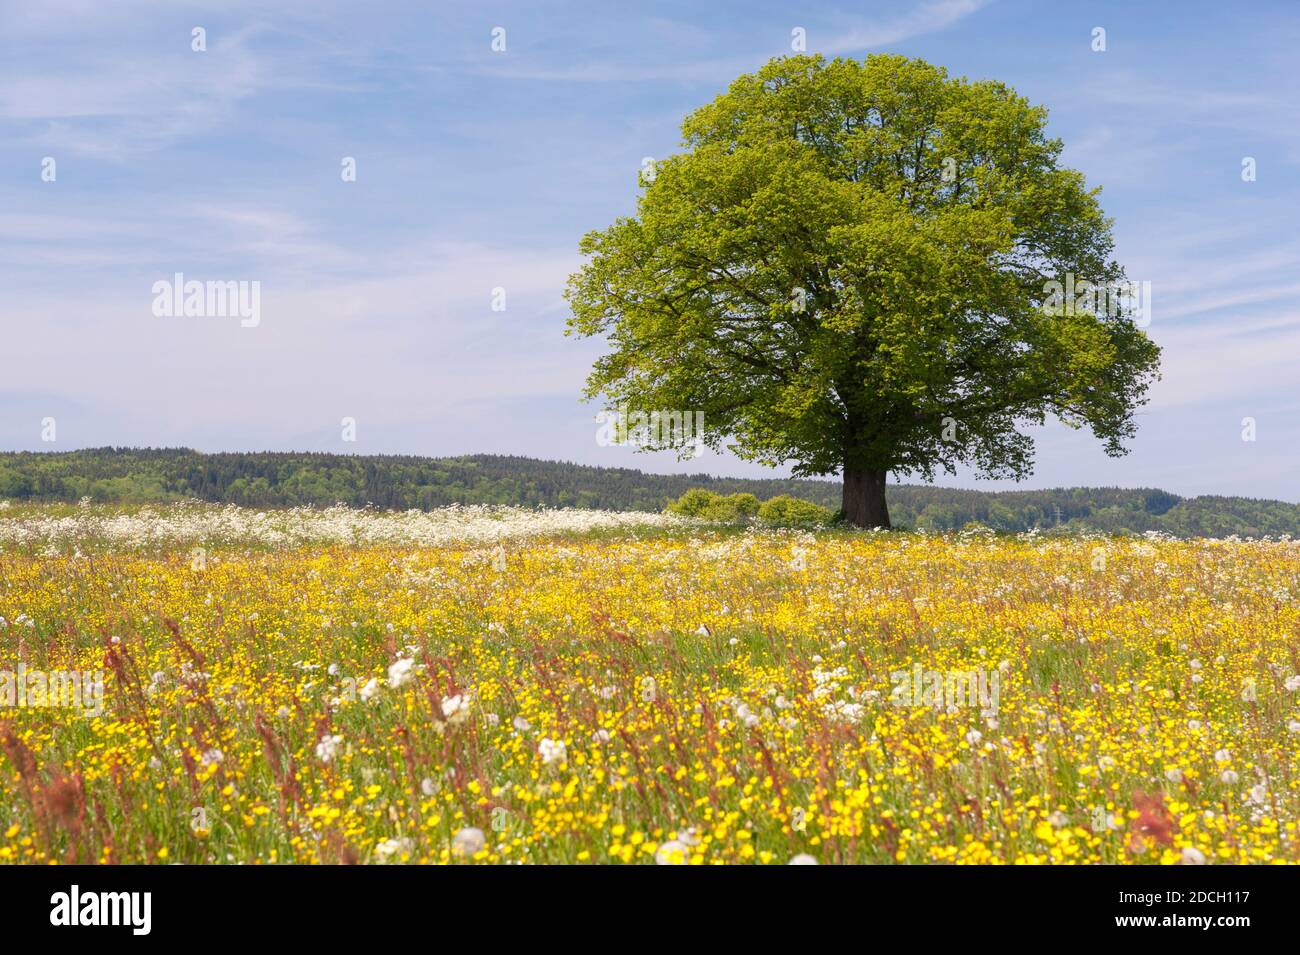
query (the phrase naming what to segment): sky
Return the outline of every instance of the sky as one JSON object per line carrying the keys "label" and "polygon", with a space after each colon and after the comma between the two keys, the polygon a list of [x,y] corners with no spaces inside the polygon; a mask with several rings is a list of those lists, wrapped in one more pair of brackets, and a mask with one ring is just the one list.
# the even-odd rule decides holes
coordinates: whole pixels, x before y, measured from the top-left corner
{"label": "sky", "polygon": [[[633,211],[642,160],[679,151],[681,118],[772,57],[789,53],[795,27],[805,30],[808,52],[857,57],[880,51],[920,57],[971,79],[999,79],[1050,111],[1050,132],[1065,142],[1063,160],[1098,186],[1129,278],[1151,283],[1151,335],[1165,355],[1128,456],[1110,459],[1089,432],[1035,428],[1037,470],[1021,487],[1111,485],[1300,500],[1300,235],[1294,226],[1300,206],[1300,3],[1040,3],[1023,0],[822,3],[669,2],[205,3],[84,0],[0,3],[0,449],[52,451],[104,445],[423,454],[507,453],[655,471],[761,476],[786,474],[709,451],[690,462],[598,443],[597,406],[579,400],[584,379],[602,343],[565,337],[565,278],[580,265],[579,237]],[[155,282],[185,280],[260,283],[257,315],[160,316]],[[963,473],[936,483],[994,489],[1012,486]]]}

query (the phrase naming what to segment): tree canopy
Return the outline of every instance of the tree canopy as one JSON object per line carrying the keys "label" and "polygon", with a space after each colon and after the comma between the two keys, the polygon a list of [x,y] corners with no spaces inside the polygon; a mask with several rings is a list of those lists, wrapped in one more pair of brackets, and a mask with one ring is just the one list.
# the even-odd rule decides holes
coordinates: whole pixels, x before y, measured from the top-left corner
{"label": "tree canopy", "polygon": [[[610,347],[588,377],[586,395],[639,409],[700,411],[704,443],[767,464],[791,463],[797,476],[843,473],[845,518],[864,526],[889,526],[884,489],[888,474],[924,477],[968,464],[981,476],[1021,478],[1032,472],[1033,441],[1024,429],[1053,417],[1072,427],[1089,427],[1113,456],[1134,432],[1133,415],[1157,373],[1159,353],[1127,308],[1052,295],[1052,283],[1120,288],[1126,275],[1113,259],[1111,225],[1081,173],[1058,164],[1063,144],[1046,133],[1047,113],[999,82],[958,79],[920,60],[880,55],[860,61],[797,55],[773,60],[685,119],[682,152],[659,161],[643,179],[635,213],[582,238],[586,265],[569,280],[570,333],[605,337]],[[679,446],[675,434],[649,439],[650,449]]]}

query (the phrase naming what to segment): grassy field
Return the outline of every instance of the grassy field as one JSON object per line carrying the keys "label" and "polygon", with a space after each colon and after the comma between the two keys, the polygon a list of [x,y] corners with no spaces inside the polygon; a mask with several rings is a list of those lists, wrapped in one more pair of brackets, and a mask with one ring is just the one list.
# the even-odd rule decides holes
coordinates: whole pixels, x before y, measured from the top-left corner
{"label": "grassy field", "polygon": [[726,531],[663,517],[463,510],[422,515],[329,511],[262,514],[191,506],[140,512],[83,508],[0,510],[0,662],[11,696],[0,710],[0,859],[12,862],[217,862],[1161,863],[1297,862],[1300,727],[1300,543]]}

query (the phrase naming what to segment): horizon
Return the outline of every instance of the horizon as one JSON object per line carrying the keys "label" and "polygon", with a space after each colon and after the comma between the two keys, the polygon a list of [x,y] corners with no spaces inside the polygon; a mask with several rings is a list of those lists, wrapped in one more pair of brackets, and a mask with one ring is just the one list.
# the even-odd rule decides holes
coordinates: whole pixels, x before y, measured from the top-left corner
{"label": "horizon", "polygon": [[[359,452],[292,449],[259,451],[231,450],[209,452],[187,447],[140,447],[100,446],[65,450],[0,450],[0,457],[6,454],[69,454],[79,452],[180,452],[208,456],[223,455],[234,456],[267,454],[286,455],[324,455],[343,458],[416,458],[430,461],[457,460],[480,457],[514,458],[541,463],[575,467],[630,471],[649,476],[677,477],[753,481],[773,480],[814,481],[841,485],[840,477],[791,477],[770,473],[752,476],[719,474],[703,471],[683,471],[661,472],[623,464],[611,465],[517,454],[480,452],[452,455],[427,455],[402,452]],[[1204,493],[1185,495],[1152,485],[1074,485],[1028,486],[1022,481],[1020,485],[996,488],[910,481],[891,481],[889,487],[968,491],[995,495],[1023,493],[1043,493],[1085,490],[1153,491],[1171,495],[1183,501],[1218,498],[1237,499],[1271,503],[1295,504],[1279,498]],[[985,481],[984,485],[998,483]]]}
{"label": "horizon", "polygon": [[[808,52],[837,57],[899,52],[946,67],[950,74],[1001,80],[1050,112],[1050,129],[1115,221],[1118,261],[1152,289],[1151,336],[1164,350],[1161,373],[1125,458],[1106,458],[1098,441],[1055,424],[1034,429],[1036,470],[1030,481],[978,481],[965,469],[930,486],[992,491],[1151,486],[1185,497],[1227,496],[1300,503],[1300,424],[1290,365],[1300,350],[1300,312],[1293,303],[1300,253],[1289,211],[1300,205],[1300,83],[1292,64],[1300,12],[1279,2],[1256,5],[1248,18],[1206,2],[1179,4],[1177,23],[1116,2],[1047,12],[1025,0],[933,0],[902,5],[873,2],[857,13],[785,9],[774,3],[591,9],[570,2],[537,7],[393,4],[382,18],[348,6],[291,5],[269,12],[242,0],[215,11],[139,1],[126,12],[80,1],[7,9],[0,101],[0,235],[7,249],[6,376],[0,387],[0,448],[41,452],[161,443],[209,452],[306,451],[448,457],[497,453],[659,473],[778,479],[791,473],[712,453],[688,462],[596,443],[598,404],[582,404],[578,392],[601,343],[565,338],[562,286],[579,263],[578,238],[632,211],[642,159],[677,152],[680,121],[742,74],[789,50],[792,28],[806,28]],[[258,282],[258,318],[168,318],[152,288],[178,274],[203,282]],[[1106,29],[1106,51],[1089,48],[1094,27]],[[206,50],[190,49],[196,26],[205,29]],[[506,50],[492,50],[495,27],[506,29]],[[42,180],[45,159],[56,160],[54,180]],[[505,311],[493,311],[496,289],[505,289]]]}

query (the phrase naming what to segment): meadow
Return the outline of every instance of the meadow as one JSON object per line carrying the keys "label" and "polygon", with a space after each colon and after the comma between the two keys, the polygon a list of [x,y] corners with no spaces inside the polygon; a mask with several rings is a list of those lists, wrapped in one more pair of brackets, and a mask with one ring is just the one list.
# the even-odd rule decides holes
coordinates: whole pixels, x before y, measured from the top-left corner
{"label": "meadow", "polygon": [[[1298,861],[1300,710],[1300,541],[826,531],[730,528],[668,515],[468,508],[398,514],[340,509],[263,512],[183,504],[149,509],[29,506],[0,509],[0,671],[29,682],[0,708],[0,859],[8,862],[235,863],[1276,863]],[[102,707],[52,698],[55,674],[101,675]]]}

